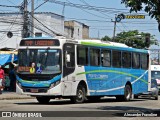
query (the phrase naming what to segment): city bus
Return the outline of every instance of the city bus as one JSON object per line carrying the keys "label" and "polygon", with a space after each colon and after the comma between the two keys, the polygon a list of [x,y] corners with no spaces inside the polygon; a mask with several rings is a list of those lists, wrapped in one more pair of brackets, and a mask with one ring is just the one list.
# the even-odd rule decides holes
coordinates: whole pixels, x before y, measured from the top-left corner
{"label": "city bus", "polygon": [[69,98],[72,102],[77,103],[81,103],[88,99],[91,100],[95,100],[105,96],[115,96],[117,100],[122,100],[129,101],[133,94],[137,94],[142,93],[148,91],[149,75],[149,55],[148,50],[138,49],[133,48],[129,47],[124,44],[112,42],[106,42],[99,40],[80,40],[68,39],[61,37],[54,38],[46,37],[36,37],[32,38],[26,38],[22,39],[19,46],[18,55],[17,79],[16,90],[18,94],[24,94],[36,97],[37,101],[40,103],[48,103],[51,99],[60,98]]}

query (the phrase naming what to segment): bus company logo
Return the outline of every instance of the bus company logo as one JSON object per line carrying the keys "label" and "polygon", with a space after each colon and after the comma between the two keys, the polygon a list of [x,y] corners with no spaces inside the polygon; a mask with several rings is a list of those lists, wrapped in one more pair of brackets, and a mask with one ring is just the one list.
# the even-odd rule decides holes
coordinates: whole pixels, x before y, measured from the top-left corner
{"label": "bus company logo", "polygon": [[2,117],[12,117],[11,114],[11,112],[2,112]]}
{"label": "bus company logo", "polygon": [[88,78],[91,79],[108,79],[108,75],[98,74],[88,74]]}
{"label": "bus company logo", "polygon": [[145,15],[125,15],[125,19],[145,19]]}

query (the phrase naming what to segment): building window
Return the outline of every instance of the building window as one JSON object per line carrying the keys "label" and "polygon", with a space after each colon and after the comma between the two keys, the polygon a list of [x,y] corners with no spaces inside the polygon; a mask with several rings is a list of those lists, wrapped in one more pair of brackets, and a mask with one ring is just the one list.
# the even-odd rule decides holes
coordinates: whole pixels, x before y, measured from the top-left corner
{"label": "building window", "polygon": [[36,32],[35,35],[37,37],[42,37],[42,33],[40,32]]}

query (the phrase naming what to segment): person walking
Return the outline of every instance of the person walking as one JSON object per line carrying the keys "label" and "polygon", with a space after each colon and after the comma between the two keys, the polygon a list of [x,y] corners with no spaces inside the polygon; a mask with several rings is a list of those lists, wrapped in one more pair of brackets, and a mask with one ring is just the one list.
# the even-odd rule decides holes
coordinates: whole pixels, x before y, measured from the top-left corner
{"label": "person walking", "polygon": [[16,90],[15,91],[16,81],[15,68],[14,66],[9,73],[10,85],[10,90],[11,92],[15,92]]}
{"label": "person walking", "polygon": [[4,88],[4,75],[5,77],[4,70],[2,68],[1,64],[0,67],[0,93],[1,95]]}

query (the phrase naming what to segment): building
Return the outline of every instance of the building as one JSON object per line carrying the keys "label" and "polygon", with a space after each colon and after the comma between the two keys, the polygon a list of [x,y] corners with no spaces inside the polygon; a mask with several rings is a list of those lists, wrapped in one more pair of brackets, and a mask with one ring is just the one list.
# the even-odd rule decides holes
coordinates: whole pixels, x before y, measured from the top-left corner
{"label": "building", "polygon": [[[38,12],[34,13],[34,32],[33,30],[34,36],[51,36],[53,37],[59,35],[64,36],[67,38],[84,39],[88,39],[89,37],[89,26],[86,25],[77,21],[65,21],[64,23],[64,16],[59,15],[51,12]],[[24,20],[23,15],[19,12],[15,13],[0,13],[0,48],[18,48],[19,43],[22,38],[22,36],[24,33],[23,27],[24,25]],[[27,35],[30,36],[31,36],[31,17],[28,17],[28,19],[29,20],[25,21],[28,30]],[[29,14],[27,15],[30,16]]]}
{"label": "building", "polygon": [[[0,13],[0,48],[6,48],[4,47],[11,48],[18,48],[19,43],[22,38],[23,22],[23,18],[22,14],[18,13]],[[43,36],[49,36],[62,35],[64,34],[64,17],[60,15],[50,12],[38,12],[34,14],[34,35]],[[31,19],[29,16],[28,21],[28,30],[29,36],[31,33]],[[9,33],[7,37],[7,35],[8,32],[13,34],[12,35],[10,34]]]}
{"label": "building", "polygon": [[[23,22],[22,15],[18,13],[0,13],[0,48],[6,48],[4,47],[12,48],[16,48],[18,47],[18,43],[19,43],[21,39],[22,29],[22,24]],[[12,37],[12,35],[8,37],[7,34],[10,31],[13,35]]]}
{"label": "building", "polygon": [[64,26],[66,37],[68,38],[83,39],[88,39],[89,37],[89,26],[88,26],[83,23],[73,20],[71,21],[65,21],[64,24],[65,28]]}

